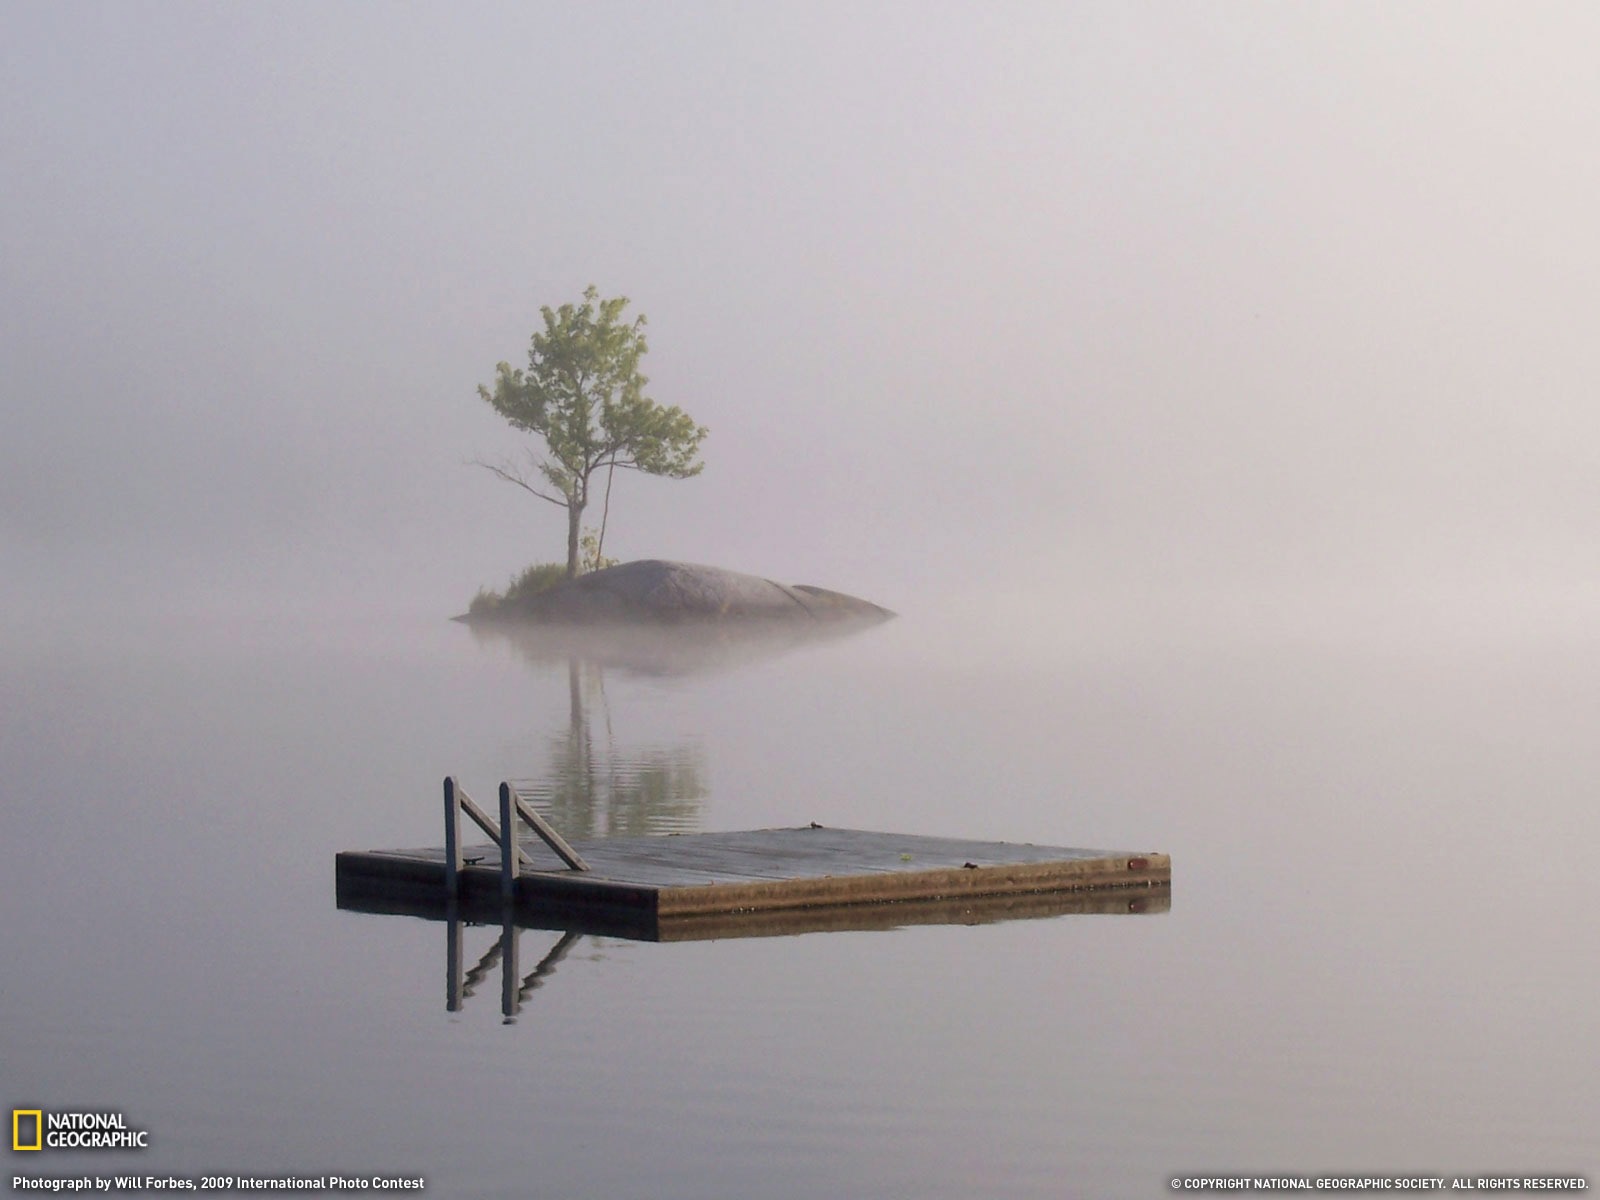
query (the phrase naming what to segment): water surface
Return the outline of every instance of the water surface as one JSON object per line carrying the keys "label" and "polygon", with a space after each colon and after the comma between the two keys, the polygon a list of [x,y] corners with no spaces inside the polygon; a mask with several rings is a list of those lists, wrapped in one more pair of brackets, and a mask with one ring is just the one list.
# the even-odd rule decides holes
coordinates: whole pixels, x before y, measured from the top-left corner
{"label": "water surface", "polygon": [[[1598,925],[1587,890],[1600,778],[1600,657],[1591,646],[1514,637],[1407,646],[1340,640],[979,638],[963,620],[910,617],[854,638],[669,670],[546,656],[430,618],[69,632],[6,645],[0,676],[1,858],[8,918],[0,932],[0,1100],[12,1107],[118,1109],[152,1137],[146,1154],[43,1154],[17,1171],[420,1174],[442,1196],[777,1197],[1156,1196],[1175,1173],[1597,1173],[1600,1075],[1591,1033]],[[472,991],[449,1012],[444,925],[338,909],[332,864],[337,850],[439,843],[439,779],[448,772],[484,795],[502,778],[532,780],[556,824],[581,836],[808,823],[1172,853],[1171,911],[655,944],[527,929],[518,938],[522,990],[512,1022],[503,1014],[497,926],[461,931]]]}

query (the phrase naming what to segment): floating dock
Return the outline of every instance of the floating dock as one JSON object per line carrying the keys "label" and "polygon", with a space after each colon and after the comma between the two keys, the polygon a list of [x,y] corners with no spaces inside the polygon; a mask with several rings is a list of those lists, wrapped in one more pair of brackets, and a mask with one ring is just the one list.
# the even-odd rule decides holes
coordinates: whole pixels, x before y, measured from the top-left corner
{"label": "floating dock", "polygon": [[[751,831],[601,838],[568,843],[547,825],[508,784],[501,784],[500,822],[491,821],[451,780],[445,780],[446,847],[340,853],[335,863],[341,907],[426,913],[453,905],[480,912],[510,909],[542,927],[609,928],[664,940],[678,927],[685,936],[732,936],[741,922],[752,922],[762,931],[866,927],[828,911],[889,904],[940,912],[957,921],[964,907],[980,901],[996,914],[1030,897],[1046,900],[1033,911],[1109,911],[1098,899],[1086,906],[1053,902],[1080,893],[1111,893],[1111,910],[1163,911],[1171,876],[1170,858],[1163,853],[1092,850],[807,826]],[[463,811],[493,839],[487,844],[463,845],[457,832]],[[525,826],[539,838],[514,838],[515,854],[502,854],[499,829]]]}

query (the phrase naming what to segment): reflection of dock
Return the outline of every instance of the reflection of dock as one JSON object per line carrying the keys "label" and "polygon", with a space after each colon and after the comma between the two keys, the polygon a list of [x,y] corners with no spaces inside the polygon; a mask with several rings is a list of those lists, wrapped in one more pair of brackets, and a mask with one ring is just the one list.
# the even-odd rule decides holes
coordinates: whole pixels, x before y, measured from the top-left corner
{"label": "reflection of dock", "polygon": [[[1171,864],[1166,854],[1102,851],[810,827],[739,832],[587,839],[567,845],[503,784],[498,826],[446,781],[447,848],[344,853],[336,858],[341,906],[443,913],[453,897],[464,912],[513,910],[518,924],[624,933],[657,940],[735,936],[746,923],[754,933],[882,926],[932,919],[958,922],[985,908],[995,913],[977,920],[1084,910],[1075,903],[1056,909],[1054,901],[1088,898],[1093,912],[1166,908]],[[524,820],[551,846],[516,841],[516,853],[503,860],[498,829],[519,827]],[[457,812],[465,811],[494,839],[492,844],[464,846],[456,835]],[[871,911],[886,904],[899,911]]]}
{"label": "reflection of dock", "polygon": [[[515,908],[510,914],[514,928],[544,929],[657,942],[670,942],[782,936],[819,932],[884,931],[920,925],[974,925],[1075,914],[1117,915],[1166,913],[1170,908],[1170,887],[1164,883],[1130,888],[1036,893],[677,916],[664,919],[643,910],[607,909],[567,910],[549,906]],[[452,906],[440,889],[400,888],[341,871],[338,881],[338,907],[350,911],[413,916],[442,921],[460,921],[467,912],[479,923],[498,921],[504,915],[495,901]]]}

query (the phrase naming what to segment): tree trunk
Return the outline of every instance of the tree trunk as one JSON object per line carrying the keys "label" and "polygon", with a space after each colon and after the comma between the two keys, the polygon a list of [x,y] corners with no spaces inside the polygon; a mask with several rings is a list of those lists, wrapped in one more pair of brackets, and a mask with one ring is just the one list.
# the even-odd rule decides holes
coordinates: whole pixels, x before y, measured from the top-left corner
{"label": "tree trunk", "polygon": [[603,549],[609,514],[609,501],[616,462],[612,461],[608,466],[607,482],[604,497],[602,520],[596,545],[594,566],[597,570],[602,568],[604,564]]}
{"label": "tree trunk", "polygon": [[579,573],[580,527],[583,504],[575,497],[569,497],[567,508],[568,516],[567,564],[566,575],[569,580],[575,578]]}

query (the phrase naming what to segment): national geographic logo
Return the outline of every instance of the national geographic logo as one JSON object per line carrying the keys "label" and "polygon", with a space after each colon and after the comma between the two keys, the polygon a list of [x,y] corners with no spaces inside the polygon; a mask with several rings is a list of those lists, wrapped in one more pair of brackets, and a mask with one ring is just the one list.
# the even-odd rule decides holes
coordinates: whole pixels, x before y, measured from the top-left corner
{"label": "national geographic logo", "polygon": [[43,1133],[43,1110],[29,1110],[15,1109],[12,1115],[12,1151],[37,1151],[42,1149]]}
{"label": "national geographic logo", "polygon": [[72,1111],[47,1113],[43,1110],[14,1109],[12,1113],[12,1151],[19,1152],[52,1149],[75,1150],[112,1150],[145,1149],[150,1145],[148,1131],[129,1128],[123,1114],[115,1112]]}

